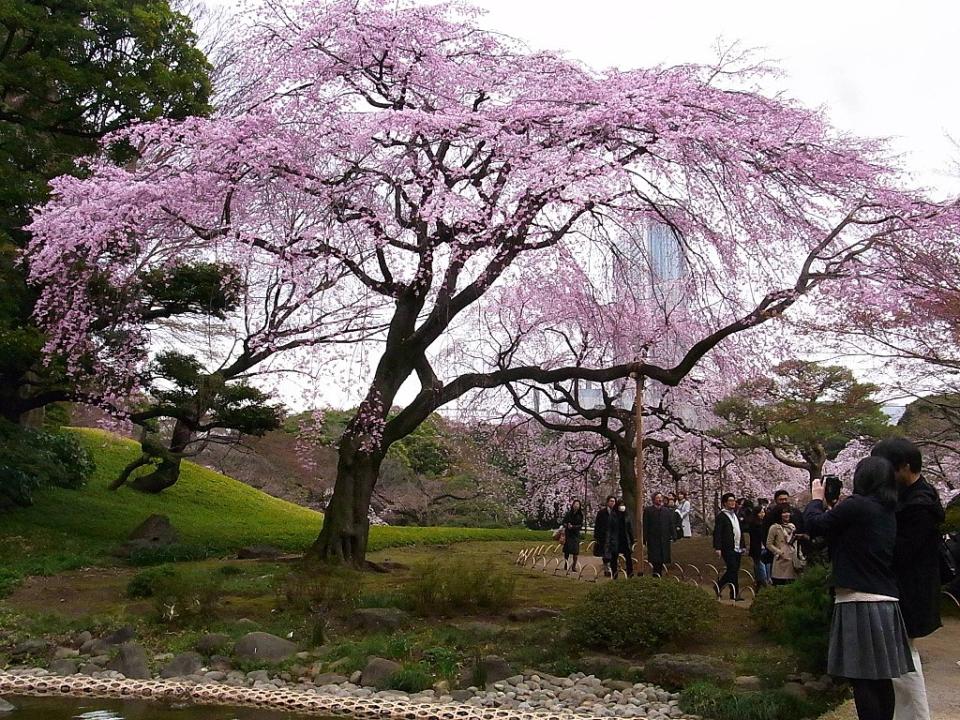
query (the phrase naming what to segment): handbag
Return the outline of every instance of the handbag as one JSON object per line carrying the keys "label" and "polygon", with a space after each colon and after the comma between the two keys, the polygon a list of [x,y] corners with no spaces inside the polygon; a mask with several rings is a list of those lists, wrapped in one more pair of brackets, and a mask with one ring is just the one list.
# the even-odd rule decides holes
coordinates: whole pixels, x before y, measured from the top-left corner
{"label": "handbag", "polygon": [[799,572],[805,569],[807,565],[807,561],[799,545],[795,544],[794,547],[794,554],[792,559],[794,570]]}
{"label": "handbag", "polygon": [[772,564],[774,560],[774,556],[771,550],[765,547],[761,549],[760,556],[760,562],[764,564]]}
{"label": "handbag", "polygon": [[562,527],[553,532],[553,540],[562,542],[565,538],[565,531],[563,527]]}
{"label": "handbag", "polygon": [[938,549],[939,553],[939,571],[941,584],[946,584],[951,582],[958,577],[958,556],[960,556],[960,532],[955,532],[941,537]]}

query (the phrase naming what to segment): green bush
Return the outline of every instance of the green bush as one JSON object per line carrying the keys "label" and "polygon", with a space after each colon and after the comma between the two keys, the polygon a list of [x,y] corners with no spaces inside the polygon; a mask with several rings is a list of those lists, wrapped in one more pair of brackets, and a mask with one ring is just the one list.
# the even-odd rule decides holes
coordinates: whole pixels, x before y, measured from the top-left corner
{"label": "green bush", "polygon": [[209,620],[215,616],[223,596],[223,577],[217,573],[212,573],[200,570],[191,572],[158,573],[152,584],[154,604],[158,620],[163,623],[183,627]]}
{"label": "green bush", "polygon": [[829,591],[830,577],[830,566],[811,566],[792,584],[767,588],[758,595],[751,608],[751,612],[758,625],[772,640],[794,652],[805,669],[819,673],[825,671],[830,625],[833,609],[833,601]]}
{"label": "green bush", "polygon": [[398,690],[410,693],[420,692],[430,688],[434,681],[429,667],[424,663],[411,663],[403,666],[401,670],[396,673],[389,679],[388,684],[389,689]]}
{"label": "green bush", "polygon": [[825,697],[814,700],[804,700],[788,694],[781,689],[747,692],[741,692],[731,689],[718,687],[708,683],[695,683],[683,690],[680,695],[679,706],[685,713],[698,715],[716,720],[779,720],[818,717],[829,709],[830,702]]}
{"label": "green bush", "polygon": [[129,582],[126,588],[126,593],[127,597],[134,599],[153,597],[155,595],[157,584],[161,579],[173,577],[176,573],[173,568],[166,566],[160,566],[137,573]]}
{"label": "green bush", "polygon": [[27,507],[33,505],[33,493],[42,487],[51,486],[73,489],[79,488],[89,479],[95,468],[91,455],[75,436],[69,433],[25,428],[5,420],[0,420],[0,508],[12,506]]}
{"label": "green bush", "polygon": [[415,567],[413,577],[405,583],[401,590],[405,603],[419,615],[428,616],[447,616],[453,614],[485,612],[499,612],[511,606],[515,600],[516,578],[506,570],[489,562],[481,564],[464,559],[448,560]]}
{"label": "green bush", "polygon": [[331,616],[338,612],[343,613],[356,607],[360,597],[360,586],[356,572],[341,568],[326,566],[318,566],[307,571],[291,573],[280,580],[277,589],[281,601],[288,608],[298,614],[309,618],[309,630],[311,642],[315,645],[322,644],[325,640]]}
{"label": "green bush", "polygon": [[565,616],[570,639],[577,643],[618,651],[637,652],[655,650],[671,640],[686,637],[694,637],[713,628],[719,616],[717,601],[699,588],[653,577],[642,577],[598,585],[591,589]]}

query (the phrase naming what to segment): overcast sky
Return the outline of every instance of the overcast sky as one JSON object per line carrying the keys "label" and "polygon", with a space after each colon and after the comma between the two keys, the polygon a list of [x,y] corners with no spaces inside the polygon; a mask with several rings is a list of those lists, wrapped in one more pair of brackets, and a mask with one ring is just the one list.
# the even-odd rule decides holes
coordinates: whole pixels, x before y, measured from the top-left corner
{"label": "overcast sky", "polygon": [[[489,12],[484,25],[523,40],[535,49],[556,50],[597,68],[615,67],[626,68],[693,62],[709,62],[716,57],[716,46],[738,42],[744,47],[761,49],[763,58],[776,62],[785,74],[770,89],[783,91],[810,106],[824,108],[836,127],[859,135],[889,138],[918,184],[928,187],[938,196],[960,193],[960,174],[953,166],[960,156],[950,137],[960,140],[960,94],[957,90],[960,67],[960,3],[929,0],[809,0],[803,4],[750,0],[675,0],[657,3],[640,0],[473,0]],[[356,401],[336,394],[325,399],[339,405]],[[214,6],[235,7],[235,0],[208,0]]]}

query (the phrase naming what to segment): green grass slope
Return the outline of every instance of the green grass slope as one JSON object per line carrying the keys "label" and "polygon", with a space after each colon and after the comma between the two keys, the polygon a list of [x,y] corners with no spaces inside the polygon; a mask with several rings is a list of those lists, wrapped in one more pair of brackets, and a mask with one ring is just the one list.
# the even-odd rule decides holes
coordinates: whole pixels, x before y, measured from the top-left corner
{"label": "green grass slope", "polygon": [[[107,488],[125,465],[139,455],[138,444],[99,430],[74,429],[93,454],[97,470],[88,484],[80,490],[52,488],[36,493],[34,506],[0,514],[0,594],[25,575],[53,573],[67,569],[116,562],[109,555],[149,514],[158,513],[169,516],[184,545],[202,548],[209,555],[226,555],[247,544],[270,544],[292,552],[303,551],[316,537],[322,525],[322,514],[273,497],[233,479],[187,461],[177,484],[159,495],[146,495],[125,487],[113,492]],[[440,544],[470,540],[538,539],[546,535],[523,530],[488,530],[461,528],[376,527],[371,531],[370,550],[413,544]]]}

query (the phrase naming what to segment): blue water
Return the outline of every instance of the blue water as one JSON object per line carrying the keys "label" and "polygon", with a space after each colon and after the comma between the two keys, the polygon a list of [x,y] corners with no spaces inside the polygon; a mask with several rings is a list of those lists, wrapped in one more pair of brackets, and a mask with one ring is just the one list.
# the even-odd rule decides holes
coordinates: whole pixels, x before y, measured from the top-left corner
{"label": "blue water", "polygon": [[[5,696],[6,700],[15,706],[17,710],[5,715],[0,715],[5,720],[307,720],[306,716],[295,714],[244,708],[235,708],[208,706],[171,707],[158,704],[126,700],[107,700],[83,698],[41,698]],[[317,720],[317,716],[311,716],[308,720]]]}

